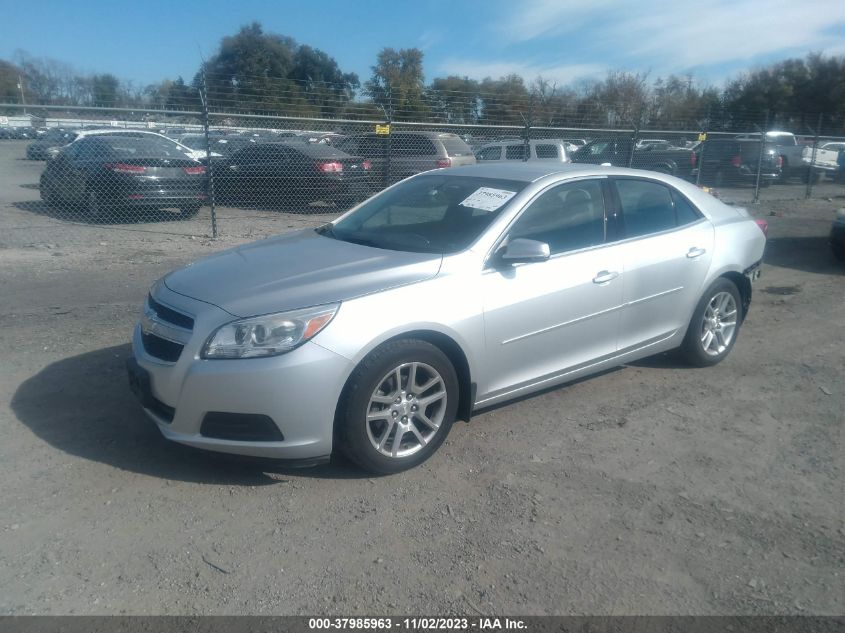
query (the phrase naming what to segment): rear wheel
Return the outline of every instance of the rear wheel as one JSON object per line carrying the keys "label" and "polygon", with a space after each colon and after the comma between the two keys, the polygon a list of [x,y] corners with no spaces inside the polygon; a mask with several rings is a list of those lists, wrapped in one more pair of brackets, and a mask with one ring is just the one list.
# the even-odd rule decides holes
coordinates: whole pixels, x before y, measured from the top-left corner
{"label": "rear wheel", "polygon": [[85,214],[87,218],[92,221],[97,221],[102,219],[103,209],[99,194],[96,189],[91,188],[86,191],[85,206]]}
{"label": "rear wheel", "polygon": [[433,454],[446,438],[456,415],[458,400],[458,382],[454,367],[442,351],[428,342],[416,339],[404,339],[390,342],[378,348],[365,358],[351,376],[339,409],[338,436],[340,447],[351,460],[365,470],[382,474],[396,473],[420,464]]}
{"label": "rear wheel", "polygon": [[681,347],[681,352],[686,361],[695,366],[709,366],[717,364],[728,355],[734,346],[741,322],[741,297],[736,285],[728,279],[720,278],[711,285],[701,298],[693,314],[683,343]]}
{"label": "rear wheel", "polygon": [[195,203],[191,203],[189,204],[184,204],[180,206],[180,212],[179,217],[183,219],[189,219],[195,217],[198,213],[202,205]]}

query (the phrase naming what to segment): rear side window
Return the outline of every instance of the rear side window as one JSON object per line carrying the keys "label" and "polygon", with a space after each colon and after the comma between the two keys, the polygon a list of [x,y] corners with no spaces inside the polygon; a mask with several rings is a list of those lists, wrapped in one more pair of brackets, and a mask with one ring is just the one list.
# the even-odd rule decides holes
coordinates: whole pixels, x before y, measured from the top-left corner
{"label": "rear side window", "polygon": [[624,234],[627,238],[644,236],[668,230],[697,221],[701,216],[692,204],[677,192],[664,185],[650,181],[630,179],[617,179],[615,183],[621,204],[624,223]]}
{"label": "rear side window", "polygon": [[664,231],[675,227],[675,218],[674,207],[670,191],[667,187],[650,181],[632,180],[616,180],[616,186],[622,208],[626,238],[637,237]]}
{"label": "rear side window", "polygon": [[508,160],[524,160],[526,156],[524,143],[517,145],[510,145],[506,147],[505,158]]}
{"label": "rear side window", "polygon": [[391,139],[391,152],[397,155],[414,156],[428,156],[437,154],[436,148],[433,142],[424,135],[398,135]]}
{"label": "rear side window", "polygon": [[535,149],[537,158],[550,158],[554,159],[559,157],[558,150],[557,146],[550,144],[538,144]]}
{"label": "rear side window", "polygon": [[492,147],[482,148],[476,155],[477,160],[499,160],[501,157],[502,148],[499,146]]}
{"label": "rear side window", "polygon": [[447,155],[451,157],[470,156],[473,154],[472,150],[464,141],[459,138],[452,138],[449,137],[440,139],[446,151]]}
{"label": "rear side window", "polygon": [[681,226],[698,221],[702,217],[700,213],[686,198],[673,189],[671,193],[675,209],[676,221],[677,226]]}

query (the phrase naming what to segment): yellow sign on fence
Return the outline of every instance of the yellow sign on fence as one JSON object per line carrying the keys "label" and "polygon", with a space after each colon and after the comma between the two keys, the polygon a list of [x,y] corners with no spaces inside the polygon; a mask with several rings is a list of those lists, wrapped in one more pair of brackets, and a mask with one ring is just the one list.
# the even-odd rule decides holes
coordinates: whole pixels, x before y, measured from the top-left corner
{"label": "yellow sign on fence", "polygon": [[698,136],[698,141],[702,141],[700,142],[706,141],[707,135],[706,133],[699,133]]}
{"label": "yellow sign on fence", "polygon": [[375,133],[379,135],[389,135],[390,133],[390,125],[388,124],[386,125],[376,125],[375,128]]}

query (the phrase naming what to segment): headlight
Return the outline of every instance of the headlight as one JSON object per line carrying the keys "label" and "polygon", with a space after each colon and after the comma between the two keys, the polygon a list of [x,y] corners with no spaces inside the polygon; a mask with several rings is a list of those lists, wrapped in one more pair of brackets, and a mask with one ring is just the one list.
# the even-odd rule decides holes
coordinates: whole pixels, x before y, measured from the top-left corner
{"label": "headlight", "polygon": [[340,307],[340,303],[332,304],[281,313],[248,318],[232,322],[221,327],[210,337],[203,348],[202,357],[208,359],[228,359],[265,357],[279,355],[294,349],[312,338],[330,322]]}
{"label": "headlight", "polygon": [[845,208],[841,208],[836,211],[834,222],[838,224],[845,224]]}

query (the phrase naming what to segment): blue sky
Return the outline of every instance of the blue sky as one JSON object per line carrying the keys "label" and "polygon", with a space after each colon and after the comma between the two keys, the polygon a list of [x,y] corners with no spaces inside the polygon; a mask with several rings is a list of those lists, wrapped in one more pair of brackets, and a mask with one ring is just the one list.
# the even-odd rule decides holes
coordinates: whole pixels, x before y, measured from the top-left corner
{"label": "blue sky", "polygon": [[426,79],[454,74],[480,79],[516,72],[530,81],[540,75],[557,83],[603,78],[609,70],[649,71],[652,77],[691,72],[698,80],[717,84],[745,69],[813,51],[845,55],[845,0],[639,0],[635,2],[619,0],[415,0],[324,0],[307,2],[239,0],[143,0],[139,2],[87,0],[83,2],[0,0],[0,58],[10,59],[16,49],[68,63],[84,72],[109,72],[142,85],[181,75],[188,81],[197,70],[201,54],[212,55],[222,37],[255,19],[267,30],[287,35],[332,54],[343,70],[356,72],[365,81],[381,47],[419,47],[424,51]]}

